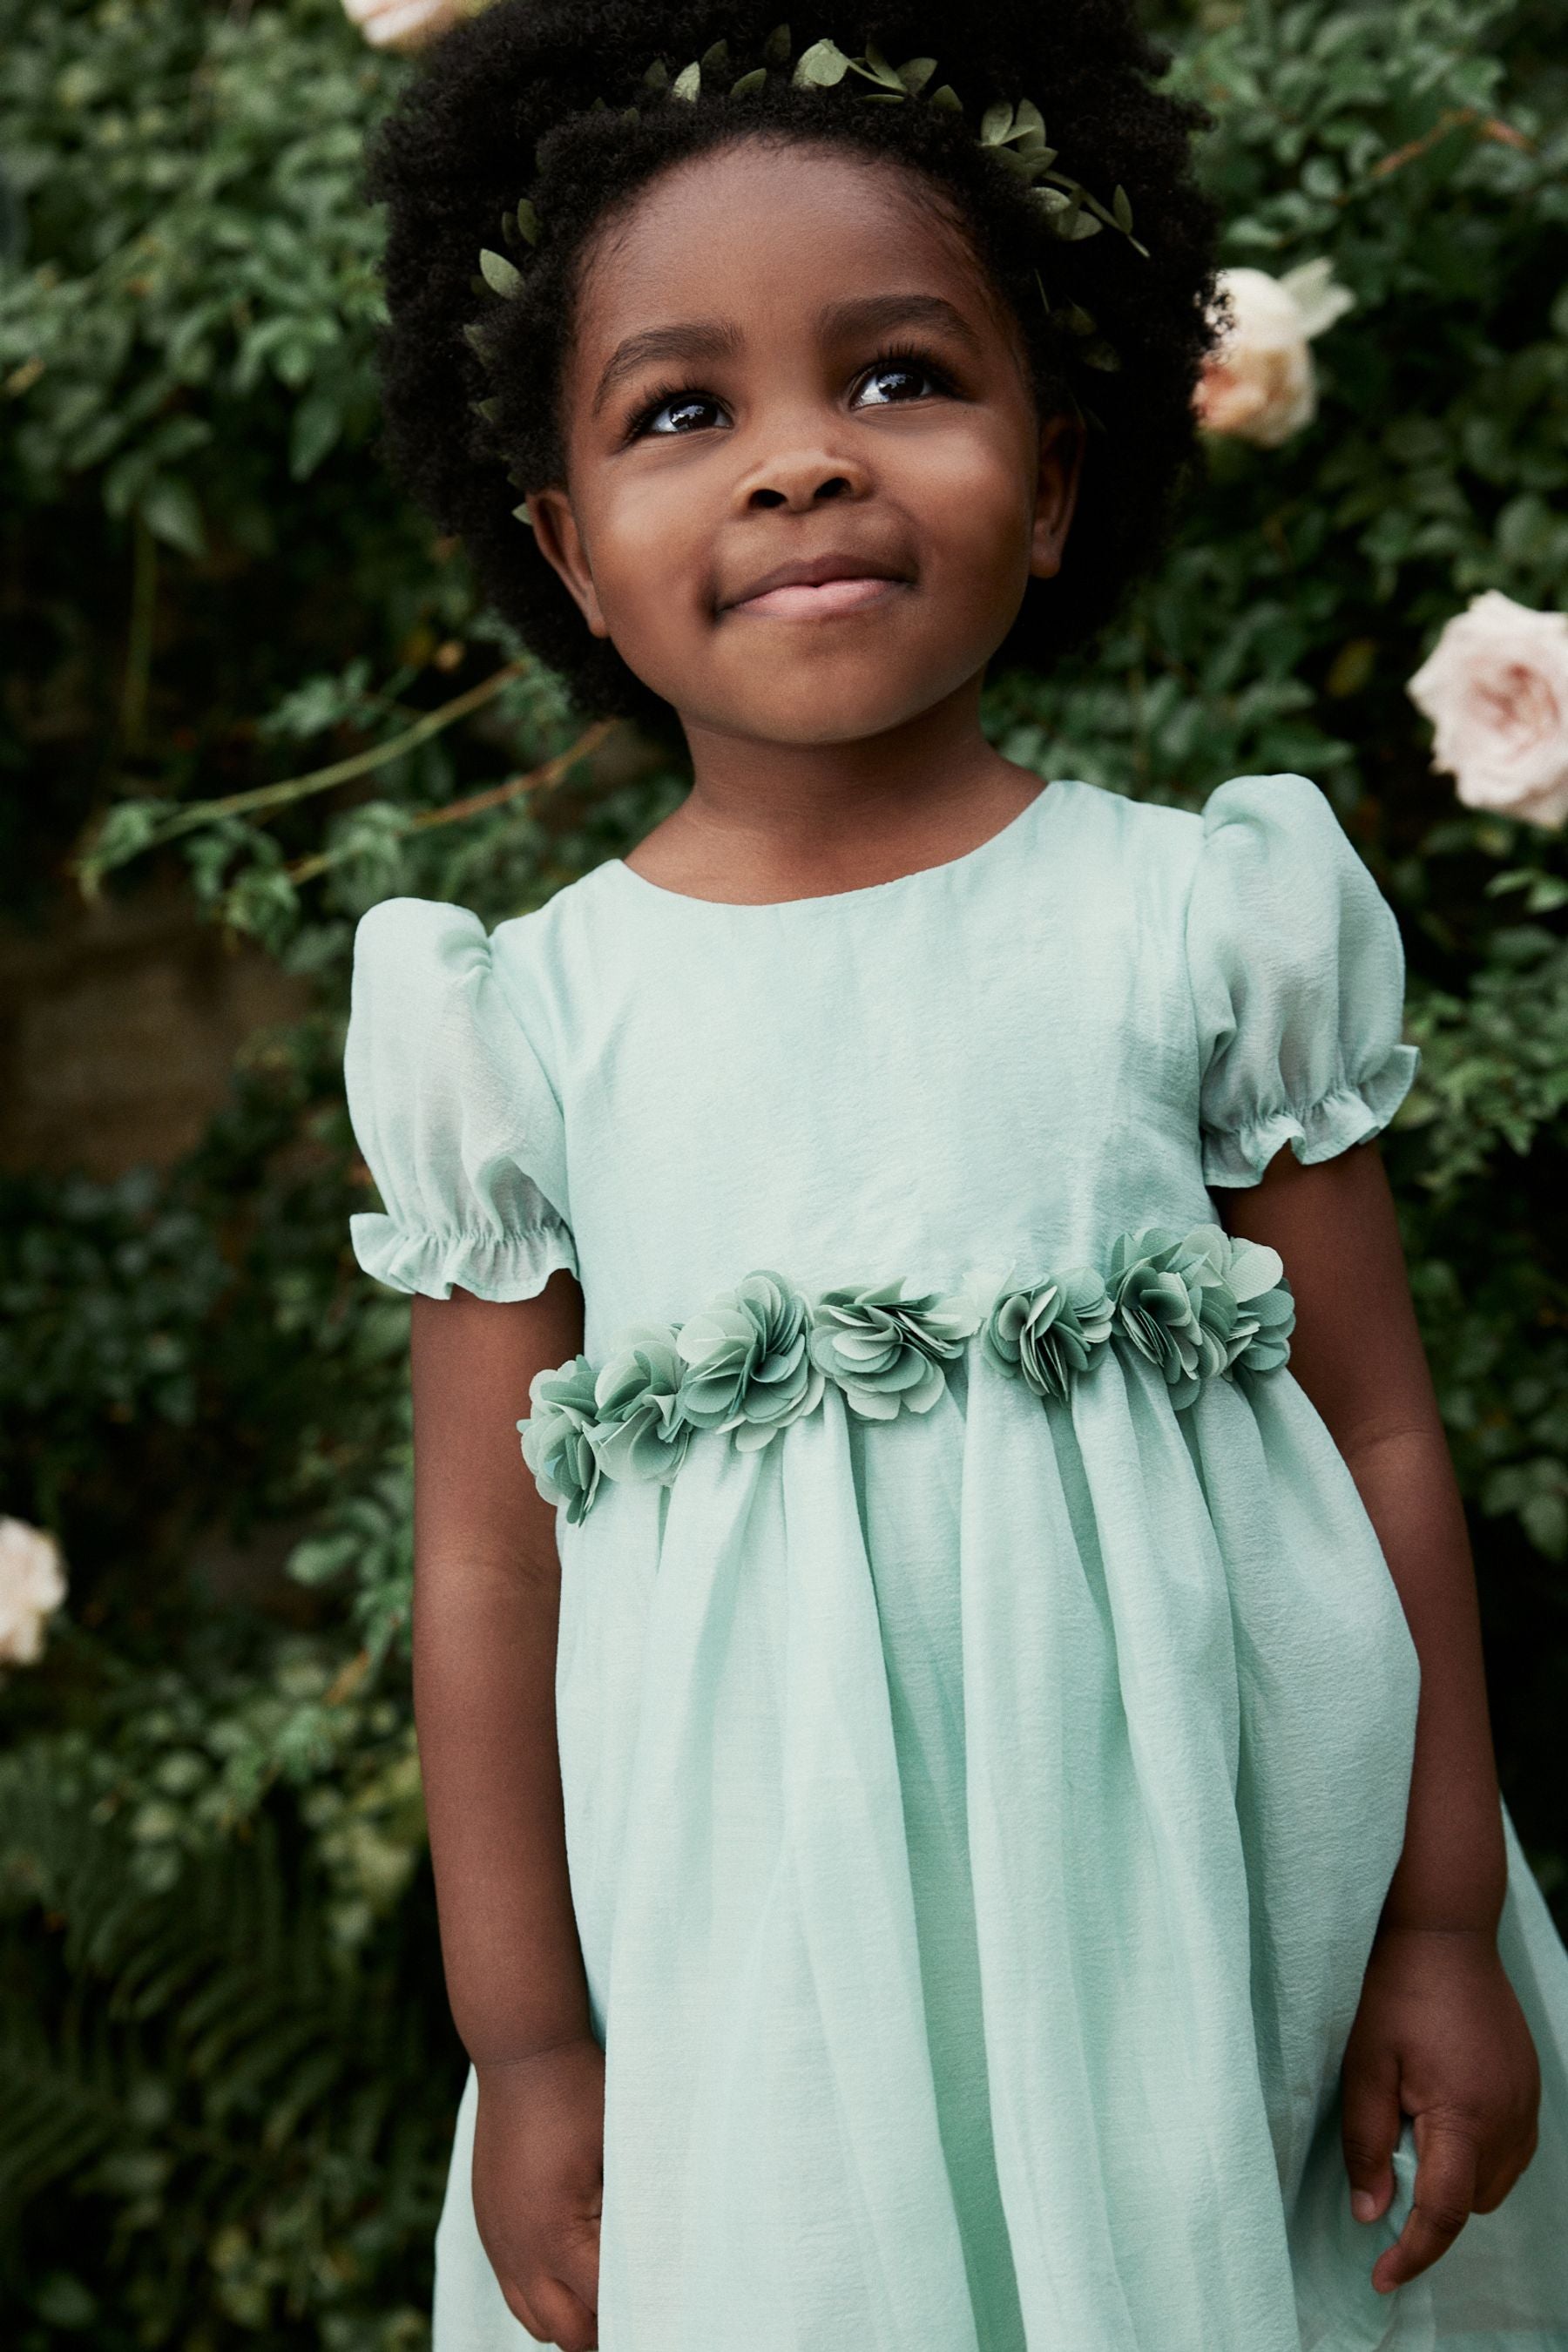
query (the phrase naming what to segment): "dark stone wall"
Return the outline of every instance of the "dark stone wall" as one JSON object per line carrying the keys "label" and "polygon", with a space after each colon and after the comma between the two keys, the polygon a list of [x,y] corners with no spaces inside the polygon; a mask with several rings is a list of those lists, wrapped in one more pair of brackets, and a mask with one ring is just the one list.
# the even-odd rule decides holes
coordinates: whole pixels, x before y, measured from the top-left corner
{"label": "dark stone wall", "polygon": [[254,946],[234,942],[193,913],[188,895],[173,883],[93,906],[55,901],[44,929],[0,925],[0,1168],[110,1177],[137,1163],[166,1164],[196,1141],[209,1116],[222,1101],[235,1055],[250,1034],[301,1014],[306,992]]}

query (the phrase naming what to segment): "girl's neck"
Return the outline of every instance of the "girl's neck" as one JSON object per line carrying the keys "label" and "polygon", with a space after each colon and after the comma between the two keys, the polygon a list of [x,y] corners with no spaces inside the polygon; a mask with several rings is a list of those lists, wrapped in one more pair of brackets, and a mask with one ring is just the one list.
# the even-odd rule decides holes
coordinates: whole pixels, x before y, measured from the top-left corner
{"label": "girl's neck", "polygon": [[861,888],[963,856],[1005,825],[1038,793],[1039,779],[1002,758],[981,733],[977,681],[917,719],[879,736],[846,743],[788,745],[722,735],[687,724],[695,779],[688,799],[631,853],[626,863],[647,879],[686,895],[757,903]]}

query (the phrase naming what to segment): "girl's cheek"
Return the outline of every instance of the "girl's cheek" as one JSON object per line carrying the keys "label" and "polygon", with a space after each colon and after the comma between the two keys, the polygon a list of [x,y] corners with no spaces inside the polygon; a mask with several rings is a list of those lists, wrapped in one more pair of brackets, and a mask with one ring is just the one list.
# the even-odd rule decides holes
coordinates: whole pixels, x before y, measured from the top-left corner
{"label": "girl's cheek", "polygon": [[1020,463],[1016,453],[972,445],[945,451],[942,461],[923,469],[918,488],[908,494],[908,509],[917,517],[929,562],[969,578],[1012,572],[1021,564],[1026,569],[1033,520],[1034,481],[1032,469]]}

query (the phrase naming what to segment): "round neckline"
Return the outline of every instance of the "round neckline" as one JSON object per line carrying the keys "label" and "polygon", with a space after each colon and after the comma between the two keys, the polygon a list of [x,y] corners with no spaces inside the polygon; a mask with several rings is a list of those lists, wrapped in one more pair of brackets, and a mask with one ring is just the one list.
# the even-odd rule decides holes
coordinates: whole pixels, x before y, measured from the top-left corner
{"label": "round neckline", "polygon": [[620,856],[605,862],[608,868],[617,871],[643,892],[680,906],[745,915],[777,914],[784,909],[829,906],[847,901],[862,901],[888,894],[933,876],[951,875],[974,866],[1024,828],[1046,802],[1053,798],[1066,779],[1050,779],[1016,814],[991,835],[958,856],[909,871],[879,883],[771,901],[730,901],[673,890],[637,873]]}

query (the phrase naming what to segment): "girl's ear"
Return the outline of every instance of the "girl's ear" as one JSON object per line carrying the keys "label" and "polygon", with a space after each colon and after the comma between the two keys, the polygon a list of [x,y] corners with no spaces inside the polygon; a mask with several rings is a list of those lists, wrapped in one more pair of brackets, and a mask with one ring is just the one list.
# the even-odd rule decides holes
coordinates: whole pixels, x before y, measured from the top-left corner
{"label": "girl's ear", "polygon": [[600,605],[582,537],[567,493],[554,488],[527,494],[525,502],[540,551],[564,583],[595,637],[605,638],[609,635]]}
{"label": "girl's ear", "polygon": [[1084,428],[1076,418],[1061,414],[1047,419],[1042,428],[1030,557],[1030,576],[1045,579],[1058,573],[1076,503],[1085,443]]}

